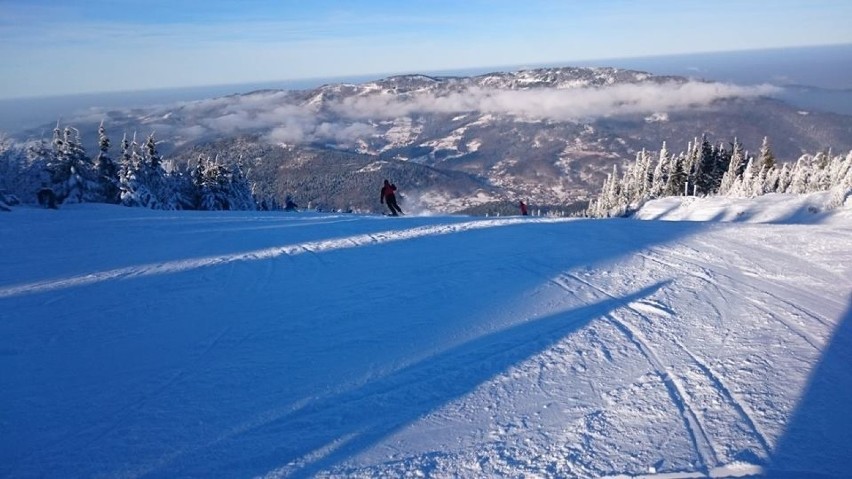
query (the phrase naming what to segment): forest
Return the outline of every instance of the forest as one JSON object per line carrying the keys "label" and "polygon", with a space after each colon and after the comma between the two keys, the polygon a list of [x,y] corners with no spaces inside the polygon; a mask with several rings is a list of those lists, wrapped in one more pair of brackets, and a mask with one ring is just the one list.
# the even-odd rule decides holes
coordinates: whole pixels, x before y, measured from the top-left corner
{"label": "forest", "polygon": [[98,154],[93,160],[81,145],[79,130],[69,126],[62,128],[57,123],[51,141],[39,140],[17,145],[8,140],[0,140],[0,208],[7,210],[16,204],[38,202],[49,207],[70,203],[96,202],[168,210],[186,209],[209,210],[247,210],[280,208],[274,198],[256,194],[243,172],[239,158],[235,161],[200,156],[194,166],[182,168],[169,161],[164,161],[157,149],[157,142],[152,132],[141,145],[134,134],[129,140],[125,133],[120,143],[118,158],[113,158],[110,153],[111,142],[102,122],[98,130]]}
{"label": "forest", "polygon": [[656,155],[644,150],[637,153],[636,158],[620,175],[616,165],[606,179],[597,198],[591,202],[585,214],[590,217],[610,217],[627,216],[648,200],[671,196],[703,196],[720,195],[736,197],[753,197],[771,193],[802,194],[837,189],[836,207],[845,199],[846,191],[852,187],[852,150],[845,156],[832,154],[831,149],[813,154],[803,154],[796,162],[779,164],[772,152],[768,136],[764,138],[757,155],[750,155],[736,138],[729,144],[714,145],[704,136],[689,143],[686,150],[676,155],[670,153],[665,142]]}
{"label": "forest", "polygon": [[[91,159],[81,144],[79,131],[73,127],[56,125],[51,140],[35,140],[21,145],[0,137],[0,210],[8,211],[15,204],[36,202],[48,207],[71,203],[95,202],[168,210],[256,210],[293,209],[289,193],[282,202],[281,193],[247,177],[243,158],[223,158],[212,149],[202,150],[195,161],[177,163],[164,160],[157,150],[157,140],[152,132],[141,144],[135,136],[124,135],[119,145],[117,159],[110,156],[111,142],[102,122],[98,129],[98,153]],[[842,202],[847,188],[852,188],[852,150],[846,155],[834,155],[830,149],[813,154],[804,154],[795,162],[781,163],[775,157],[766,136],[756,155],[751,155],[736,138],[729,143],[712,144],[705,135],[689,143],[685,151],[671,155],[665,142],[656,154],[643,149],[621,175],[616,165],[603,184],[599,194],[584,211],[574,211],[569,214],[596,218],[626,216],[649,200],[669,196],[697,196],[720,195],[750,197],[772,193],[801,194],[838,188],[837,203]],[[284,182],[285,188],[298,189],[300,185]],[[315,179],[312,187],[322,189]]]}

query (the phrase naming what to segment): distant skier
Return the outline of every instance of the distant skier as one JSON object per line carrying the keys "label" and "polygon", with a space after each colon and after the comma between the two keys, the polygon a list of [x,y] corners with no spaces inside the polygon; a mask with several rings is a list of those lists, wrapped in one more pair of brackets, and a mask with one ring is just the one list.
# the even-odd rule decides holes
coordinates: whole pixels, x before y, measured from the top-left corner
{"label": "distant skier", "polygon": [[521,215],[526,216],[528,215],[528,211],[527,206],[522,200],[519,202],[519,206]]}
{"label": "distant skier", "polygon": [[396,186],[385,179],[383,187],[381,189],[380,203],[386,203],[391,212],[392,217],[403,213],[398,204],[395,196]]}

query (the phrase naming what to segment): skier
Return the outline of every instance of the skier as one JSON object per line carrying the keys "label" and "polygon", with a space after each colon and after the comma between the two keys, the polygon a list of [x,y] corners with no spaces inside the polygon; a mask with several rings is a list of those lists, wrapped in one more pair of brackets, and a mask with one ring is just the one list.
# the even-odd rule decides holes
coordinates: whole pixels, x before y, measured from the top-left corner
{"label": "skier", "polygon": [[521,215],[526,216],[528,215],[527,205],[521,200],[519,203],[519,207],[520,209]]}
{"label": "skier", "polygon": [[381,193],[380,202],[384,204],[386,202],[392,216],[396,216],[403,213],[397,203],[395,195],[396,186],[385,179],[383,187],[381,189]]}

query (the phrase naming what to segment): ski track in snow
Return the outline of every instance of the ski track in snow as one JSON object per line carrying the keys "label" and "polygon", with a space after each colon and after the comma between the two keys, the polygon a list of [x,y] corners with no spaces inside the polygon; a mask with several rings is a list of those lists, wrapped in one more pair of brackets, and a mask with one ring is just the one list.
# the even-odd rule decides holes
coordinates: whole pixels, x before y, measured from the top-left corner
{"label": "ski track in snow", "polygon": [[[686,429],[689,434],[704,473],[718,464],[718,459],[713,445],[693,406],[689,403],[682,384],[678,381],[676,377],[663,363],[655,350],[639,331],[631,326],[625,319],[619,319],[615,314],[608,314],[607,318],[647,359],[665,385],[674,404],[681,413]],[[582,279],[572,274],[566,274],[565,276],[575,281],[586,285],[613,299],[617,298],[617,296]],[[557,280],[557,283],[567,291],[571,291],[570,285]],[[638,312],[635,308],[630,308]]]}
{"label": "ski track in snow", "polygon": [[[751,292],[738,291],[732,287],[723,285],[717,280],[713,278],[713,273],[705,266],[690,262],[675,251],[667,250],[666,254],[672,256],[681,256],[680,260],[685,264],[691,264],[701,269],[703,273],[697,273],[673,262],[660,259],[659,255],[643,254],[639,256],[646,259],[680,271],[688,275],[695,277],[708,283],[714,287],[733,296],[740,296],[751,302],[758,308],[780,323],[816,350],[821,350],[825,341],[814,337],[810,332],[796,326],[790,321],[785,319],[776,313],[774,309],[767,307],[765,303],[755,298],[751,294],[763,294],[778,302],[793,307],[790,302],[770,293],[767,289],[759,288],[742,281],[736,282],[729,276],[724,276],[729,280],[742,287],[749,288]],[[829,326],[826,320],[810,313],[805,313],[824,326]],[[803,310],[796,305],[795,309]]]}
{"label": "ski track in snow", "polygon": [[235,262],[263,260],[284,256],[294,256],[305,253],[315,254],[330,251],[356,247],[361,247],[397,241],[409,240],[423,237],[449,234],[487,228],[507,226],[522,223],[547,223],[571,220],[548,218],[526,219],[508,218],[506,219],[473,221],[456,224],[418,227],[405,230],[394,230],[377,233],[370,233],[335,239],[314,241],[303,243],[263,249],[235,254],[165,262],[134,266],[64,278],[0,288],[0,298],[11,297],[88,285],[105,281],[145,276],[178,273],[195,269],[222,265]]}
{"label": "ski track in snow", "polygon": [[[187,394],[189,398],[222,377],[204,375],[215,357],[217,368],[237,368],[229,361],[247,357],[268,368],[287,368],[287,363],[264,363],[257,340],[276,333],[290,340],[291,330],[306,334],[280,317],[258,326],[243,318],[215,323],[189,344],[191,349],[147,376],[148,384],[127,389],[134,392],[87,427],[57,430],[1,468],[0,475],[39,475],[42,461],[55,472],[63,455],[82,455],[75,463],[84,468],[87,451],[105,452],[127,432],[140,432],[146,456],[111,458],[102,475],[128,477],[192,475],[204,470],[199,457],[238,471],[259,477],[568,477],[654,478],[719,477],[761,473],[771,460],[811,367],[830,342],[850,279],[825,259],[843,248],[843,236],[826,246],[827,256],[804,259],[769,243],[753,228],[739,237],[723,226],[700,235],[667,236],[675,230],[662,230],[640,248],[609,251],[589,263],[581,253],[558,269],[538,258],[504,258],[506,263],[475,260],[476,242],[448,243],[474,247],[440,267],[462,270],[463,279],[440,270],[422,281],[479,289],[478,268],[497,268],[498,275],[526,277],[519,295],[497,304],[488,321],[470,324],[431,349],[417,350],[388,366],[378,354],[335,386],[317,380],[316,388],[289,394],[281,390],[304,378],[283,371],[271,378],[284,381],[259,399],[236,395],[228,399],[249,399],[248,408],[225,402],[224,418],[215,407],[193,418],[213,420],[210,428],[185,423],[193,439],[173,431],[176,442],[160,446],[145,420],[160,428],[157,409]],[[216,272],[212,267],[301,255],[308,258],[295,273],[319,270],[322,280],[342,266],[369,264],[368,255],[341,258],[322,253],[519,224],[566,222],[565,229],[543,231],[556,237],[585,233],[563,219],[507,218],[466,221],[354,234],[233,253],[136,265],[0,288],[0,300],[48,292],[41,307],[70,304],[76,288],[103,282],[200,270],[185,286],[194,293],[217,281],[216,294],[235,288],[261,297],[278,294],[284,269],[298,262],[267,261],[251,269],[231,267]],[[348,323],[352,318],[334,315],[337,338],[354,338],[353,350],[369,356],[397,339],[373,321]],[[299,310],[322,333],[327,307],[320,293]],[[418,307],[416,293],[402,292],[399,301]],[[451,318],[461,322],[480,311],[465,311]],[[357,299],[331,303],[334,291],[328,303],[358,308]],[[792,236],[798,245],[808,242],[805,230]],[[55,355],[37,335],[31,344]],[[317,340],[313,351],[323,355],[328,344]],[[393,404],[408,405],[415,413],[397,412]],[[229,456],[236,445],[244,449],[246,456]],[[68,323],[87,325],[71,314]],[[421,345],[419,337],[402,347]],[[15,323],[32,323],[20,314]],[[423,291],[446,293],[440,286]],[[595,230],[598,239],[611,230]],[[251,459],[262,459],[261,472]],[[386,419],[364,418],[374,412]],[[441,318],[427,318],[441,328]]]}

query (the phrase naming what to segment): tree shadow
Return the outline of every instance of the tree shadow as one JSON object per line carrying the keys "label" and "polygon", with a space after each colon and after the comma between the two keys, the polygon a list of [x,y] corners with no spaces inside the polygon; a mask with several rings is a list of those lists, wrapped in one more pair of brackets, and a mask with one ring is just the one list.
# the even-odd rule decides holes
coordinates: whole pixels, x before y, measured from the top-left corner
{"label": "tree shadow", "polygon": [[[101,281],[56,291],[0,299],[0,308],[10,317],[0,325],[0,353],[9,352],[0,364],[0,403],[4,403],[8,430],[19,434],[0,437],[0,475],[80,476],[117,475],[133,477],[243,477],[254,474],[306,476],[337,465],[542,350],[613,309],[654,292],[662,283],[624,297],[526,322],[489,335],[499,324],[493,316],[507,317],[501,310],[563,271],[609,263],[639,250],[700,233],[706,225],[693,222],[650,222],[619,219],[508,225],[497,241],[487,228],[369,245],[354,242],[351,248],[327,249],[256,261],[233,261],[153,275],[135,275],[123,281]],[[356,223],[344,231],[352,237],[376,230]],[[451,339],[477,337],[453,349],[443,349]],[[65,296],[72,294],[75,305],[69,318]],[[125,316],[109,313],[128,309],[134,312]],[[41,344],[43,337],[57,343]]]}
{"label": "tree shadow", "polygon": [[844,478],[852,476],[852,301],[849,305],[819,363],[814,369],[797,407],[788,424],[786,431],[776,447],[766,476],[773,479],[812,478]]}
{"label": "tree shadow", "polygon": [[[471,391],[484,382],[526,359],[543,351],[574,331],[618,308],[653,294],[668,282],[660,282],[624,297],[605,301],[524,323],[472,340],[353,390],[322,399],[253,431],[252,436],[264,437],[285,435],[300,438],[289,445],[265,450],[259,455],[248,450],[240,452],[241,462],[249,458],[250,464],[242,464],[258,474],[267,473],[274,477],[309,477],[321,470],[334,466],[374,445],[397,430]],[[330,429],[322,426],[334,423]]]}

